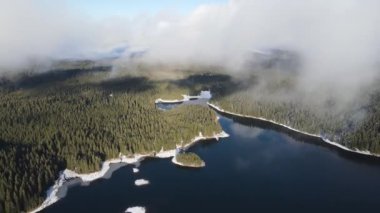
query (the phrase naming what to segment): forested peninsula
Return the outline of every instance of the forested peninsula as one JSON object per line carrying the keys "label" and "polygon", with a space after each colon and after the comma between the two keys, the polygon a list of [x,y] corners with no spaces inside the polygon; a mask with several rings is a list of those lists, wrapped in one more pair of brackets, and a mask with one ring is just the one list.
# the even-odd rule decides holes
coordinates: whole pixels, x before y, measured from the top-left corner
{"label": "forested peninsula", "polygon": [[0,212],[18,212],[31,210],[40,205],[46,196],[45,192],[54,182],[58,177],[60,171],[67,168],[79,173],[86,173],[99,170],[104,160],[118,157],[121,152],[128,157],[137,154],[155,153],[161,150],[175,149],[177,144],[189,142],[201,132],[205,135],[212,135],[221,131],[220,127],[215,118],[216,114],[206,107],[186,105],[164,112],[155,108],[154,100],[160,97],[178,97],[191,91],[183,87],[179,87],[175,82],[150,80],[146,77],[126,75],[115,78],[110,77],[108,69],[100,67],[84,67],[23,76],[15,80],[2,79],[0,87],[0,159]]}

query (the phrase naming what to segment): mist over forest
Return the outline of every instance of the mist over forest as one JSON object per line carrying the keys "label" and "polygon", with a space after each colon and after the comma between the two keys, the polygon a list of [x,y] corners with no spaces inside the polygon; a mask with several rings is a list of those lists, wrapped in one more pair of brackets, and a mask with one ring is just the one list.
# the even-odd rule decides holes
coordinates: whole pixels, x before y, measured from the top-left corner
{"label": "mist over forest", "polygon": [[182,14],[171,11],[161,11],[154,14],[143,14],[130,17],[114,16],[98,20],[64,2],[55,2],[17,0],[2,2],[0,17],[1,32],[0,37],[0,61],[1,73],[8,73],[26,69],[32,65],[49,66],[49,61],[60,59],[96,58],[110,52],[118,47],[126,47],[121,57],[114,62],[120,68],[131,62],[130,53],[134,51],[147,51],[141,60],[146,63],[173,65],[217,65],[225,67],[231,75],[238,76],[257,71],[246,66],[255,53],[261,52],[265,54],[273,49],[292,51],[299,55],[300,63],[297,85],[300,91],[313,91],[326,88],[329,92],[348,100],[358,96],[363,88],[377,80],[379,73],[380,38],[379,13],[380,3],[375,0],[339,0],[329,1],[325,0],[308,2],[297,0],[282,1],[278,0],[232,0],[225,3],[217,3],[202,5],[187,14]]}

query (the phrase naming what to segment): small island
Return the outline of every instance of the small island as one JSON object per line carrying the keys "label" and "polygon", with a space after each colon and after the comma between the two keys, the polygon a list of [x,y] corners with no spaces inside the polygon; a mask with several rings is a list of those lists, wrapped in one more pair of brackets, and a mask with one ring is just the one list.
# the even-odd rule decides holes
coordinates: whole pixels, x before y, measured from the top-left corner
{"label": "small island", "polygon": [[190,153],[178,153],[171,161],[177,165],[178,165],[186,167],[200,168],[205,166],[205,163],[197,154],[188,152]]}

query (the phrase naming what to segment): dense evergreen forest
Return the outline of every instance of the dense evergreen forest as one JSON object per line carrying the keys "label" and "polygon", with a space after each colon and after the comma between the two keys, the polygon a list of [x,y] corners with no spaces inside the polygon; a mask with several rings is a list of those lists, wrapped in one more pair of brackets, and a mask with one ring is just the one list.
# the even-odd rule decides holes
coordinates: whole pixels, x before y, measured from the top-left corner
{"label": "dense evergreen forest", "polygon": [[189,105],[178,107],[169,111],[163,111],[155,108],[154,100],[159,97],[165,98],[186,93],[191,89],[179,86],[175,82],[151,80],[145,77],[135,77],[127,75],[109,79],[109,72],[107,67],[93,67],[87,63],[85,68],[80,69],[56,70],[51,72],[39,74],[29,74],[16,79],[1,79],[0,85],[0,212],[18,212],[30,210],[38,206],[44,200],[45,192],[54,182],[58,178],[59,172],[65,168],[71,169],[80,173],[100,170],[101,162],[107,159],[116,157],[121,153],[129,155],[136,153],[150,153],[157,152],[162,149],[174,149],[176,144],[188,142],[201,132],[205,135],[210,135],[222,131],[215,118],[215,113],[206,107]]}
{"label": "dense evergreen forest", "polygon": [[355,106],[345,110],[336,110],[334,107],[334,101],[332,100],[325,103],[315,104],[315,102],[308,102],[301,99],[286,98],[289,90],[289,85],[293,84],[291,80],[287,79],[279,82],[264,89],[278,95],[274,99],[270,96],[260,95],[261,91],[257,92],[257,88],[253,87],[252,89],[246,90],[215,98],[212,102],[225,110],[241,114],[249,115],[266,118],[292,127],[306,132],[320,135],[325,138],[342,144],[352,149],[367,150],[373,153],[380,154],[380,88],[374,88],[366,95],[369,101],[363,103],[357,102]]}
{"label": "dense evergreen forest", "polygon": [[[255,85],[260,81],[260,76],[248,75],[237,79],[225,74],[214,72],[202,74],[185,71],[181,77],[169,79],[156,78],[160,73],[152,74],[148,71],[137,74],[114,74],[106,63],[97,63],[87,61],[78,63],[62,62],[57,64],[55,70],[38,74],[32,73],[25,73],[15,78],[0,78],[0,212],[17,212],[30,210],[41,204],[45,196],[45,192],[56,180],[61,170],[68,168],[80,173],[99,170],[103,160],[116,157],[121,153],[129,155],[136,153],[153,153],[165,149],[174,149],[176,144],[188,142],[201,131],[205,136],[220,132],[221,128],[215,118],[215,113],[206,107],[190,105],[182,105],[166,112],[158,109],[153,102],[158,98],[171,99],[181,98],[181,94],[197,95],[201,90],[211,90],[213,97],[212,102],[229,111],[267,118],[310,133],[318,134],[349,147],[380,153],[380,89],[373,89],[368,95],[368,101],[345,111],[334,110],[334,102],[327,102],[322,105],[315,105],[301,99],[279,98],[265,98]],[[283,90],[285,95],[295,80],[291,75],[270,85],[264,90],[274,92]],[[202,161],[192,154],[176,156],[187,162]]]}

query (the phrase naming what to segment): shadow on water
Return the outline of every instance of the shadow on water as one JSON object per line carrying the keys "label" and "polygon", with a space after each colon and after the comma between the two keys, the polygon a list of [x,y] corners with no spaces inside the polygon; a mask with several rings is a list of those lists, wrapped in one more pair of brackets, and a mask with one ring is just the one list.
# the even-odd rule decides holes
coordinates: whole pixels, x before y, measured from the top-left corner
{"label": "shadow on water", "polygon": [[380,158],[375,156],[366,155],[345,150],[333,145],[329,144],[324,141],[319,137],[304,134],[290,129],[280,125],[277,125],[271,122],[263,120],[253,118],[249,118],[241,117],[222,112],[218,111],[216,112],[227,118],[231,119],[235,122],[246,126],[257,127],[264,129],[271,130],[278,132],[283,133],[300,142],[312,144],[323,147],[327,148],[335,153],[341,157],[345,158],[345,159],[361,163],[380,166]]}
{"label": "shadow on water", "polygon": [[[197,143],[190,147],[189,148],[187,151],[192,152],[200,148],[204,149],[209,148],[218,144],[219,142],[219,141],[213,138],[211,139],[205,139],[198,143]],[[186,168],[185,166],[184,168]]]}

